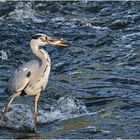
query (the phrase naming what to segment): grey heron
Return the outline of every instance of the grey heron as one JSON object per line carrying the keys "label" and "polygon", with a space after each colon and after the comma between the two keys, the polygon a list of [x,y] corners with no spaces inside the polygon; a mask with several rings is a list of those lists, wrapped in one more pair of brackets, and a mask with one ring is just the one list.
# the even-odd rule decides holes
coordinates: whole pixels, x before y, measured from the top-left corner
{"label": "grey heron", "polygon": [[12,76],[9,81],[8,91],[13,94],[12,95],[10,101],[8,102],[4,108],[3,113],[5,114],[8,110],[13,100],[17,97],[23,92],[30,96],[34,96],[35,100],[34,115],[34,129],[36,132],[36,127],[37,111],[38,99],[39,101],[40,94],[45,88],[48,82],[48,80],[51,68],[51,60],[49,54],[42,48],[39,47],[42,46],[49,44],[56,46],[68,46],[64,44],[63,43],[64,40],[61,38],[52,38],[44,34],[37,34],[33,36],[30,42],[30,47],[33,53],[33,54],[37,56],[38,60],[32,60],[23,64],[17,68]]}

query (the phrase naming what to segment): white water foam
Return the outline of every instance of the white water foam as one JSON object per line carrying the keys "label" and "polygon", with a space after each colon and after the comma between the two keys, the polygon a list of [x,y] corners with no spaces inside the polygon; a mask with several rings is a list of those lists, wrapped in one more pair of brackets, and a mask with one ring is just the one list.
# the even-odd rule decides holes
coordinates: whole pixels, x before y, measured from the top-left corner
{"label": "white water foam", "polygon": [[28,22],[32,21],[36,23],[41,23],[45,21],[43,20],[38,18],[35,11],[32,7],[33,7],[32,4],[32,2],[26,2],[28,3],[22,2],[17,2],[16,8],[14,9],[15,10],[9,13],[9,18],[13,19],[18,22]]}

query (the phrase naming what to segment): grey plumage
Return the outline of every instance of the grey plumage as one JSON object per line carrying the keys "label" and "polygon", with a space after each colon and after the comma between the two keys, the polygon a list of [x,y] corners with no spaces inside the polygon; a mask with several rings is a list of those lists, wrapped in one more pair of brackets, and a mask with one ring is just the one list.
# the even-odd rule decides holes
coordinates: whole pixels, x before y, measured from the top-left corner
{"label": "grey plumage", "polygon": [[[31,78],[37,74],[37,71],[39,67],[39,61],[36,60],[32,60],[28,62],[24,64],[23,64],[18,68],[16,70],[13,74],[11,78],[9,80],[8,88],[8,92],[11,94],[13,94],[17,92],[22,92],[29,82]],[[28,73],[30,72],[30,74],[31,72],[30,77]]]}

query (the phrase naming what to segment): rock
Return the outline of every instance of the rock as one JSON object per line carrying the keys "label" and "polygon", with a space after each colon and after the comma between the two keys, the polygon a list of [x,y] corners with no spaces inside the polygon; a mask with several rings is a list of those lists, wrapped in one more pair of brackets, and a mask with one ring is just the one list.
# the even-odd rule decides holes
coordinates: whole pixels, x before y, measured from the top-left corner
{"label": "rock", "polygon": [[37,123],[41,124],[46,123],[50,123],[61,119],[64,117],[62,116],[63,114],[59,111],[47,112],[43,110],[39,110],[38,113],[37,119]]}
{"label": "rock", "polygon": [[86,114],[88,112],[85,105],[83,104],[77,99],[73,97],[61,97],[58,101],[57,99],[57,103],[52,106],[50,112],[47,112],[43,110],[39,110],[38,113],[38,123],[48,123],[58,120],[60,120],[72,118],[79,115],[84,114]]}
{"label": "rock", "polygon": [[[3,119],[0,123],[0,126],[5,127],[17,129],[22,129],[26,128],[33,129],[33,114],[30,107],[24,104],[25,105],[21,104],[13,104],[9,110],[5,115]],[[2,116],[2,114],[0,111],[0,116]]]}
{"label": "rock", "polygon": [[[50,123],[54,121],[60,120],[67,119],[83,114],[87,113],[87,109],[86,108],[80,101],[75,98],[71,97],[61,97],[57,102],[56,104],[51,107],[50,112],[45,110],[38,110],[37,119],[37,123],[40,124],[46,123]],[[27,105],[23,104],[12,104],[9,110],[5,115],[3,119],[0,123],[0,126],[3,127],[11,128],[16,129],[26,129],[33,130],[34,125],[33,118],[33,109]],[[0,120],[2,116],[2,112],[0,112]]]}

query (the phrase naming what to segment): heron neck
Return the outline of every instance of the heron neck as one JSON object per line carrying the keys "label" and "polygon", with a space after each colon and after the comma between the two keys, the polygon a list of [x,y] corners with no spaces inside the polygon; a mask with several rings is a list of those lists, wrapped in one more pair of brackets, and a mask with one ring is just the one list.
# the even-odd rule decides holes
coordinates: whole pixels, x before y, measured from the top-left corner
{"label": "heron neck", "polygon": [[46,53],[48,52],[43,49],[40,49],[39,46],[34,43],[31,42],[30,47],[31,45],[32,52],[41,60],[42,64],[40,65],[44,66],[48,64],[49,63],[50,64],[51,63],[49,55],[50,54]]}

